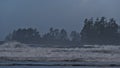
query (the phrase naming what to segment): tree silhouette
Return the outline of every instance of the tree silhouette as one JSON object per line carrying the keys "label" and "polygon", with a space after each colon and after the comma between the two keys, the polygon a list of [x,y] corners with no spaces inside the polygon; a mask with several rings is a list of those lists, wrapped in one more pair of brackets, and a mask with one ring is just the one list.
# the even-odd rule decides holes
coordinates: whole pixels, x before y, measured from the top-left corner
{"label": "tree silhouette", "polygon": [[80,41],[80,33],[76,32],[77,31],[72,31],[70,35],[71,38],[73,43],[79,43]]}
{"label": "tree silhouette", "polygon": [[68,36],[66,30],[64,29],[62,29],[60,33],[60,40],[63,41],[67,41],[68,40]]}
{"label": "tree silhouette", "polygon": [[[52,27],[48,30],[50,31],[46,33],[41,36],[40,35],[38,31],[36,30],[38,29],[29,28],[25,29],[27,28],[20,28],[16,30],[15,30],[7,36],[6,37],[6,41],[16,41],[26,43],[35,43],[52,44],[60,44],[62,45],[67,44],[68,45],[73,44],[71,45],[78,44],[91,44],[89,45],[98,44],[103,44],[101,45],[105,44],[110,45],[115,44],[113,45],[117,44],[116,45],[120,44],[120,29],[119,29],[120,27],[116,22],[114,19],[115,18],[112,18],[108,20],[107,18],[103,17],[99,18],[96,18],[96,20],[92,19],[94,18],[87,19],[87,17],[84,21],[84,25],[80,33],[75,31],[72,31],[69,38],[67,31],[64,29],[55,29]],[[69,39],[70,37],[71,39],[71,40]]]}
{"label": "tree silhouette", "polygon": [[6,40],[13,41],[17,41],[21,42],[26,43],[38,42],[39,39],[40,41],[40,36],[39,32],[35,29],[30,28],[26,29],[25,28],[23,29],[19,28],[18,30],[15,30],[11,33],[13,34],[8,35],[6,38]]}
{"label": "tree silhouette", "polygon": [[81,42],[84,44],[118,44],[120,37],[119,36],[120,34],[118,32],[118,25],[114,19],[113,18],[108,21],[106,21],[108,20],[104,17],[99,18],[101,19],[97,18],[96,21],[93,21],[93,19],[85,19],[84,24],[84,26],[81,32]]}

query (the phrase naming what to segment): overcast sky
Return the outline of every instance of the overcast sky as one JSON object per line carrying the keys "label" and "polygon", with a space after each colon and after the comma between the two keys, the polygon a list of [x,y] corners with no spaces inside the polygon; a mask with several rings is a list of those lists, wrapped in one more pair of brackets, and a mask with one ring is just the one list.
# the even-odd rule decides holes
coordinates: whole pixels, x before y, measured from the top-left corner
{"label": "overcast sky", "polygon": [[76,30],[80,32],[81,27],[82,29],[83,24],[83,20],[86,18],[95,17],[99,17],[104,16],[110,18],[114,17],[117,21],[118,23],[120,20],[120,0],[0,0],[0,40],[4,40],[3,39],[7,34],[15,29],[20,28],[26,27],[25,28],[31,27],[36,28],[42,33],[46,32],[51,27],[60,28],[64,28],[68,31]]}

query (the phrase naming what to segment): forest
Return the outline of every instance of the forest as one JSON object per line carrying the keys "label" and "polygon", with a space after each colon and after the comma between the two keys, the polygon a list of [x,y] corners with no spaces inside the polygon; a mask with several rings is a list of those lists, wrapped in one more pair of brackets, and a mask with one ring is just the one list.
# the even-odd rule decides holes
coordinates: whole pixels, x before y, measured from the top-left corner
{"label": "forest", "polygon": [[56,29],[52,27],[48,30],[50,31],[42,35],[40,33],[37,29],[31,28],[20,28],[16,30],[15,30],[6,36],[5,41],[15,41],[23,43],[27,43],[48,44],[65,45],[119,45],[120,43],[120,33],[119,26],[114,19],[115,18],[108,19],[104,17],[102,17],[100,18],[92,19],[94,18],[87,19],[87,17],[84,21],[84,25],[80,31],[79,32],[75,31],[71,31],[70,35],[65,29]]}

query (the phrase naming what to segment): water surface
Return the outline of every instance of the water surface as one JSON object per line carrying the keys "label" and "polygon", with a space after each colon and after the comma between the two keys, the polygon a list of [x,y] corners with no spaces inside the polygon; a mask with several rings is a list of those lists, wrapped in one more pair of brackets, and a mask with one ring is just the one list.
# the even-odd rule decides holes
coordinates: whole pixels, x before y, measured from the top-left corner
{"label": "water surface", "polygon": [[[104,65],[106,65],[106,64],[112,64],[112,63],[93,63],[93,62],[87,62],[87,63],[86,62],[11,62],[11,61],[7,61],[7,62],[5,61],[0,62],[0,65],[5,64],[8,65],[8,66],[5,66],[5,65],[2,66],[0,66],[0,68],[120,68],[120,66],[112,66],[110,67],[110,66],[104,66]],[[81,65],[86,64],[90,66],[80,66],[78,65],[78,66],[71,66],[76,64],[81,64]],[[18,66],[17,65],[13,65],[13,66],[11,65],[9,66],[9,64],[18,64]],[[29,65],[26,64],[33,64],[33,66],[31,65],[30,67]],[[98,66],[95,65],[95,66],[91,66],[91,65],[97,64]],[[68,64],[68,66],[64,66],[64,64]],[[119,65],[120,63],[114,63]],[[37,65],[36,67],[35,65]],[[20,65],[19,65],[20,64]],[[89,64],[90,64],[90,65]],[[55,66],[54,65],[55,65]],[[58,65],[58,66],[57,66]],[[103,66],[102,66],[103,65]]]}
{"label": "water surface", "polygon": [[82,66],[0,66],[0,68],[120,68],[120,67],[94,67]]}

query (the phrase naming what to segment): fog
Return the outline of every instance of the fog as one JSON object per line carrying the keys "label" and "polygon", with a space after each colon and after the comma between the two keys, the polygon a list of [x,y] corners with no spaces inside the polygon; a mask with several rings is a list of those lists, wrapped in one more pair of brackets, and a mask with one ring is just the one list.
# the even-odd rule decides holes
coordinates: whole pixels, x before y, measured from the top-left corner
{"label": "fog", "polygon": [[20,28],[27,28],[31,27],[36,28],[42,33],[43,33],[47,32],[50,27],[59,28],[64,28],[68,31],[76,30],[80,32],[81,29],[83,25],[83,20],[86,18],[95,17],[93,18],[104,16],[108,18],[115,18],[115,21],[116,19],[118,23],[120,22],[119,17],[120,19],[120,10],[119,8],[120,4],[120,0],[0,0],[0,40],[3,40],[6,35],[15,29]]}

